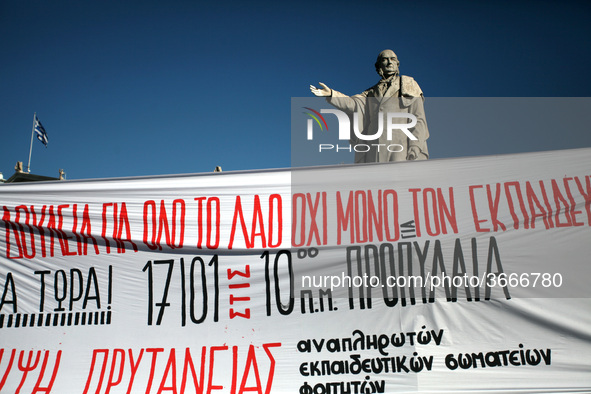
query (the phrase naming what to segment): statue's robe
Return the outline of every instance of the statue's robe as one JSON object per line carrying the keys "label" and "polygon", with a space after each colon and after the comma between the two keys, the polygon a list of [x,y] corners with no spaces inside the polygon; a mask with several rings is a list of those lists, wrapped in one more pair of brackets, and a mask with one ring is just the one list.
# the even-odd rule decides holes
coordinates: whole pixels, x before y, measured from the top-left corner
{"label": "statue's robe", "polygon": [[[409,147],[416,146],[419,151],[417,160],[428,159],[427,141],[429,134],[423,104],[424,99],[423,94],[418,84],[413,78],[406,76],[396,76],[389,79],[382,80],[377,84],[357,95],[349,96],[334,90],[327,100],[330,104],[348,114],[353,126],[353,113],[358,112],[358,129],[364,135],[375,135],[378,130],[380,118],[378,114],[382,112],[382,133],[379,139],[367,141],[357,138],[355,134],[351,129],[351,145],[356,145],[355,162],[360,163],[400,161],[408,160]],[[417,124],[409,130],[416,139],[415,141],[399,130],[394,130],[390,140],[387,137],[387,113],[395,112],[410,113],[417,117]],[[393,123],[408,123],[409,118],[394,118]]]}

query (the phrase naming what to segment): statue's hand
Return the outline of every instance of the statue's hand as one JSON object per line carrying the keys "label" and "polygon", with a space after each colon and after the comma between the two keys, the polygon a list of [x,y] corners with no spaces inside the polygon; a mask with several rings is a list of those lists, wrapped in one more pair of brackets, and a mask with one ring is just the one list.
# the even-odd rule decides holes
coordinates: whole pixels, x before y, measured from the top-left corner
{"label": "statue's hand", "polygon": [[319,89],[312,85],[310,85],[310,89],[312,93],[316,96],[321,97],[327,97],[332,95],[332,89],[331,89],[323,83],[319,81],[319,85],[323,88]]}
{"label": "statue's hand", "polygon": [[419,156],[420,152],[421,153],[419,148],[416,146],[410,146],[408,149],[407,160],[416,160]]}

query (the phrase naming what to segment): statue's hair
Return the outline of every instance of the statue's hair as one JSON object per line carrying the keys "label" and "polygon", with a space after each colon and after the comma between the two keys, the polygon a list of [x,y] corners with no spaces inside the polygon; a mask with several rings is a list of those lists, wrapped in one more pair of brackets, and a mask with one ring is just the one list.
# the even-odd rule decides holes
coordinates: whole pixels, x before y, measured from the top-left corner
{"label": "statue's hair", "polygon": [[[387,49],[382,51],[381,51],[377,58],[376,62],[375,63],[375,67],[376,71],[380,76],[382,78],[384,77],[383,72],[381,68],[381,64],[380,63],[383,56],[383,53],[387,51],[390,51],[394,53],[396,57],[396,61],[397,67],[398,69],[400,63],[394,51]],[[398,74],[398,73],[399,72],[395,73]]]}

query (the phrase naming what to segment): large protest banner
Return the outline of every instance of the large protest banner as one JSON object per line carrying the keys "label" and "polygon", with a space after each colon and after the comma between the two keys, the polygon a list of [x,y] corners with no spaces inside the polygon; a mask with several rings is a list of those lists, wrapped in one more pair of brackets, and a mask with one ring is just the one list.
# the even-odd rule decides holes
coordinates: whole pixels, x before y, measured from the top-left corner
{"label": "large protest banner", "polygon": [[496,393],[589,392],[591,388],[591,264],[591,149],[428,161],[158,177],[0,185],[0,393],[342,393],[479,392]]}

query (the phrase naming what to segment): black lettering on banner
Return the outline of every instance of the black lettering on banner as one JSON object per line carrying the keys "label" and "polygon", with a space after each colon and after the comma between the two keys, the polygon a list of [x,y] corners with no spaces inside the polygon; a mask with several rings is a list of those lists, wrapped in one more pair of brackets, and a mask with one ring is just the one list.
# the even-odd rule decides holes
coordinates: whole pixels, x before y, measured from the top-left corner
{"label": "black lettering on banner", "polygon": [[[468,301],[481,301],[480,288],[467,280],[473,277],[480,281],[476,282],[484,288],[486,302],[491,299],[493,288],[499,287],[505,300],[511,299],[507,277],[504,271],[496,237],[489,237],[488,242],[486,259],[479,259],[477,238],[470,239],[471,254],[463,246],[460,238],[455,239],[452,255],[444,255],[444,248],[441,240],[426,240],[422,246],[417,242],[406,242],[358,245],[346,246],[347,275],[342,275],[342,281],[335,281],[348,289],[349,309],[372,309],[372,291],[379,291],[376,287],[381,288],[382,300],[387,307],[414,305],[422,300],[423,304],[436,302],[436,291],[444,291],[447,302],[456,302],[461,294]],[[483,270],[479,265],[479,260],[486,260],[486,265]],[[314,279],[304,276],[311,283],[316,283]],[[555,282],[561,284],[560,277]],[[481,268],[485,273],[480,275]]]}
{"label": "black lettering on banner", "polygon": [[[276,255],[274,260],[273,271],[275,301],[276,307],[280,314],[285,315],[291,314],[294,308],[295,301],[294,296],[294,283],[292,262],[291,251],[287,250],[281,250]],[[286,260],[289,285],[289,302],[285,306],[282,302],[279,274],[279,264],[282,256],[286,256]],[[271,316],[271,290],[270,261],[270,256],[268,251],[264,251],[260,258],[265,260],[265,272],[266,294],[266,310],[267,316]]]}
{"label": "black lettering on banner", "polygon": [[11,271],[7,273],[4,288],[0,290],[0,328],[51,327],[62,326],[99,325],[111,324],[112,310],[111,312],[113,267],[109,265],[105,285],[100,286],[96,267],[89,267],[86,276],[80,269],[72,268],[68,272],[64,270],[58,270],[54,272],[47,270],[34,271],[35,278],[38,282],[39,288],[39,312],[32,311],[20,314],[18,308],[17,283]]}
{"label": "black lettering on banner", "polygon": [[339,309],[335,306],[333,306],[332,290],[329,288],[326,289],[318,288],[318,308],[314,308],[314,303],[315,299],[312,290],[301,290],[300,293],[301,313],[304,314],[306,313],[306,303],[305,299],[308,298],[308,307],[309,313],[316,313],[325,311],[324,300],[327,299],[327,311],[335,311]]}
{"label": "black lettering on banner", "polygon": [[[164,314],[165,307],[171,306],[167,301],[168,294],[173,268],[174,260],[158,260],[153,263],[150,261],[145,265],[142,271],[144,272],[148,271],[148,281],[149,285],[148,292],[148,325],[153,325],[153,305],[161,307],[160,308],[156,325],[160,325]],[[167,264],[169,265],[166,276],[164,289],[162,295],[161,302],[154,304],[153,285],[153,265],[160,265]]]}
{"label": "black lettering on banner", "polygon": [[[184,257],[180,259],[179,264],[181,291],[181,306],[180,310],[181,326],[185,326],[187,322],[187,308],[192,324],[199,324],[205,321],[209,310],[209,301],[207,281],[207,267],[213,266],[214,295],[213,300],[213,321],[217,322],[219,318],[219,286],[218,255],[214,254],[207,265],[201,257],[196,257],[192,259],[189,269],[189,303],[187,303],[187,291],[186,268]],[[147,325],[161,325],[166,311],[172,304],[168,301],[170,285],[175,275],[175,259],[148,261],[141,271],[147,272],[147,307]],[[163,265],[167,266],[165,275],[157,275],[155,270],[162,271],[156,267]],[[161,288],[162,295],[158,297],[159,301],[156,301],[156,288]],[[158,315],[154,323],[154,308],[158,308]],[[160,286],[156,287],[155,277],[160,278]],[[200,316],[197,305],[202,305]]]}

